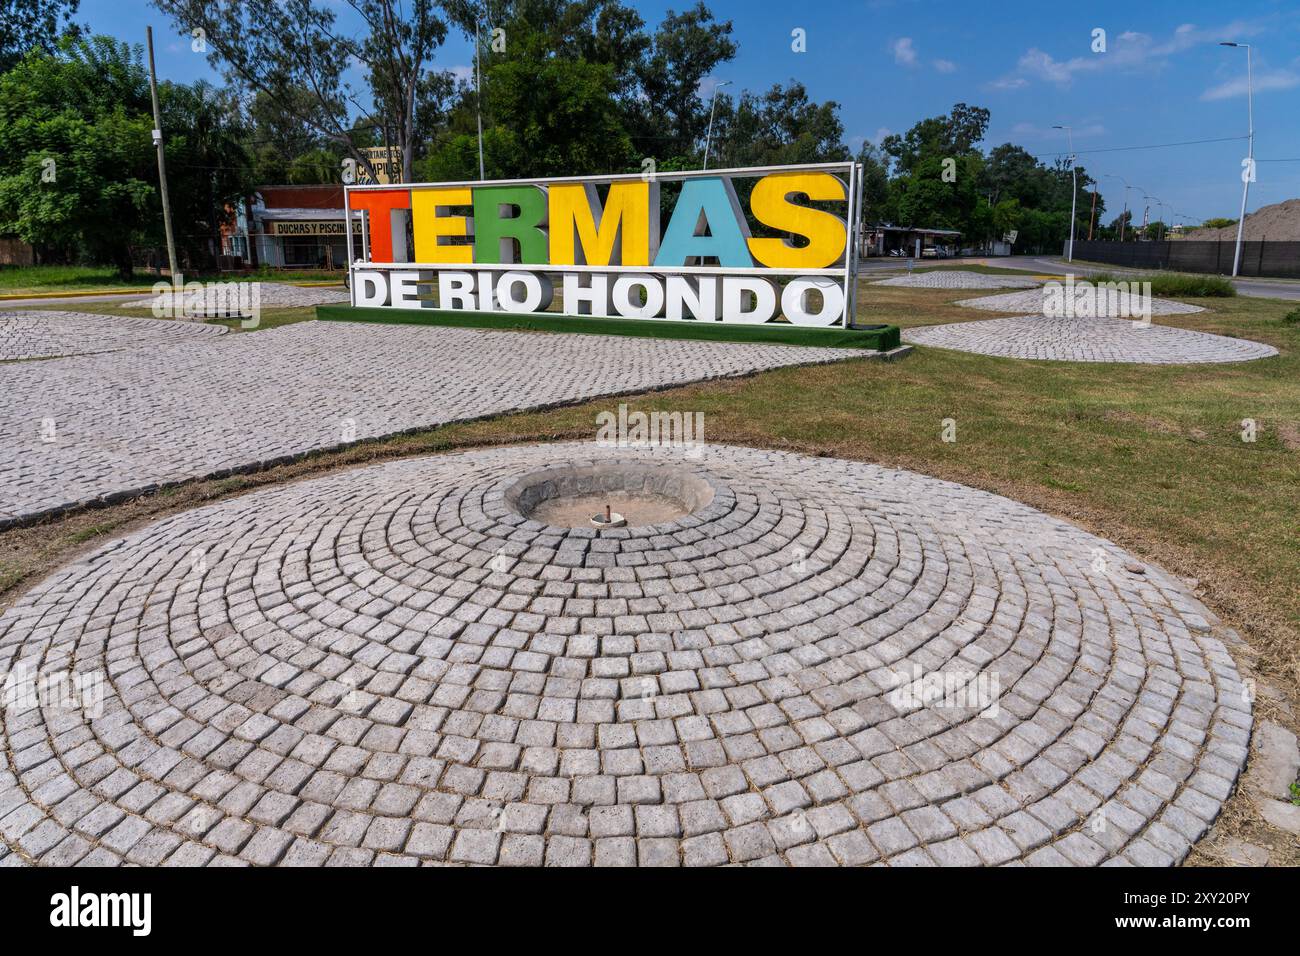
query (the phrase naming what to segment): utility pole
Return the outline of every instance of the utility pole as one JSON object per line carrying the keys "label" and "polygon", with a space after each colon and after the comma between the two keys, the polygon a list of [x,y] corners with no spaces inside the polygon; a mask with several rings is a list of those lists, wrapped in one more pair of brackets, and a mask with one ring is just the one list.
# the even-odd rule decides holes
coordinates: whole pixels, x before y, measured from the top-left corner
{"label": "utility pole", "polygon": [[1253,122],[1253,81],[1251,61],[1251,45],[1233,42],[1221,42],[1222,46],[1245,49],[1247,54],[1248,134],[1248,153],[1247,166],[1242,173],[1243,188],[1234,255],[1232,277],[1238,277],[1243,241],[1244,220],[1246,214],[1247,200],[1250,181],[1254,173],[1253,146],[1254,133]]}
{"label": "utility pole", "polygon": [[1124,241],[1126,227],[1129,217],[1129,201],[1128,197],[1129,191],[1132,188],[1124,177],[1113,174],[1102,174],[1107,178],[1116,178],[1123,182],[1125,190],[1124,197],[1124,208],[1120,220],[1120,242]]}
{"label": "utility pole", "polygon": [[150,73],[150,81],[154,122],[153,139],[156,147],[160,181],[160,195],[163,213],[166,241],[172,282],[175,283],[179,277],[177,259],[169,204],[164,149],[151,26],[147,26],[146,30]]}
{"label": "utility pole", "polygon": [[1072,145],[1072,127],[1059,125],[1052,128],[1065,130],[1067,134],[1067,140],[1070,153],[1070,160],[1072,175],[1072,201],[1071,212],[1070,235],[1067,261],[1072,263],[1075,240],[1076,221],[1077,183],[1077,170]]}

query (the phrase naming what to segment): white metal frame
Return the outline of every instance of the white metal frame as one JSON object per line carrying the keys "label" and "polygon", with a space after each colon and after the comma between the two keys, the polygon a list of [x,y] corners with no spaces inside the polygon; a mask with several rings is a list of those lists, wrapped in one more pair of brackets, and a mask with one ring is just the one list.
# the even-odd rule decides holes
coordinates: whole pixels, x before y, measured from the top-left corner
{"label": "white metal frame", "polygon": [[[350,305],[356,306],[353,274],[357,269],[447,271],[528,271],[552,274],[565,272],[644,273],[659,275],[770,275],[837,276],[843,278],[844,312],[840,325],[848,329],[855,315],[862,186],[861,164],[850,161],[842,162],[667,172],[531,178],[500,180],[475,180],[433,183],[357,184],[344,186],[344,216],[347,227]],[[605,266],[510,263],[379,263],[366,259],[352,261],[352,212],[350,198],[353,191],[531,185],[544,187],[553,184],[604,184],[641,181],[682,181],[700,178],[757,178],[781,172],[834,172],[846,177],[847,220],[844,265],[816,269],[794,268],[703,266],[677,266],[671,267],[612,265]],[[369,211],[361,210],[362,249],[369,256]]]}

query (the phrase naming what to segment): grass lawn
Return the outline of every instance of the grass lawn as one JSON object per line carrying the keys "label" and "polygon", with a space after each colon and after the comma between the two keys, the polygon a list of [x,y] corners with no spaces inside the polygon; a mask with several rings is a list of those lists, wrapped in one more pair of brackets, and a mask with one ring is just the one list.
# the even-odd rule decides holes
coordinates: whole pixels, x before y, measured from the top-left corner
{"label": "grass lawn", "polygon": [[[41,265],[37,266],[0,266],[0,294],[38,293],[147,288],[160,279],[149,270],[137,270],[132,280],[123,281],[112,267]],[[253,273],[247,276],[229,274],[207,277],[201,275],[185,276],[186,280],[256,278],[265,281],[342,281],[342,273],[338,271],[299,270],[293,271]]]}
{"label": "grass lawn", "polygon": [[[259,324],[255,327],[246,329],[239,318],[206,320],[206,324],[223,325],[235,332],[259,331],[315,319],[314,307],[274,308],[262,308]],[[110,315],[120,315],[142,317],[153,317],[150,308],[128,308],[100,301],[81,303],[64,303],[24,307],[24,311],[69,311]]]}

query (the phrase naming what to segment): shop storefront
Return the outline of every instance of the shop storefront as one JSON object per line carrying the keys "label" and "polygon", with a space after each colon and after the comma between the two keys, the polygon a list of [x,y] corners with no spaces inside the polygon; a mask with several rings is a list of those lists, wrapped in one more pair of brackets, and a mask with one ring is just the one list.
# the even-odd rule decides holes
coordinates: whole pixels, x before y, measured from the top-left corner
{"label": "shop storefront", "polygon": [[[312,186],[268,186],[259,188],[239,210],[232,228],[225,234],[223,252],[248,268],[262,267],[296,269],[345,269],[348,263],[347,240],[342,187],[333,185]],[[353,229],[353,257],[361,255],[360,229]]]}

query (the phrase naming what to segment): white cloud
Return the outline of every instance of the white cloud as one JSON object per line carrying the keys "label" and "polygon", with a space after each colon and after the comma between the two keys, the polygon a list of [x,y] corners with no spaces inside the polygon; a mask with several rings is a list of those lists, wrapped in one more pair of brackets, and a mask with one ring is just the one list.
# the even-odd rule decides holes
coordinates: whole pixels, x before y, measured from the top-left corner
{"label": "white cloud", "polygon": [[878,146],[888,136],[893,135],[893,131],[886,127],[879,127],[872,138],[872,142]]}
{"label": "white cloud", "polygon": [[944,74],[955,72],[958,68],[957,64],[949,60],[943,59],[936,59],[933,63],[934,68],[939,72]]}
{"label": "white cloud", "polygon": [[1002,90],[1006,91],[1018,89],[1028,85],[1028,81],[1022,77],[1009,76],[998,79],[985,85],[992,90]]}
{"label": "white cloud", "polygon": [[897,64],[911,67],[917,64],[917,54],[911,37],[903,37],[893,41],[892,48],[894,59]]}
{"label": "white cloud", "polygon": [[1264,24],[1238,20],[1215,28],[1202,28],[1186,23],[1178,26],[1168,38],[1158,42],[1149,35],[1134,31],[1125,31],[1113,37],[1106,53],[1092,53],[1061,60],[1036,47],[1031,48],[1020,57],[1014,70],[987,85],[992,90],[1012,90],[1022,88],[1034,80],[1045,82],[1061,87],[1068,87],[1078,75],[1113,70],[1159,69],[1173,56],[1197,46],[1255,35],[1265,29]]}
{"label": "white cloud", "polygon": [[474,78],[474,68],[470,65],[453,65],[449,71],[457,81],[468,83],[472,82]]}
{"label": "white cloud", "polygon": [[[1287,68],[1258,74],[1254,77],[1253,88],[1255,92],[1290,89],[1300,85],[1300,74]],[[1213,101],[1246,95],[1248,87],[1247,77],[1243,75],[1206,89],[1201,96],[1202,100]]]}

